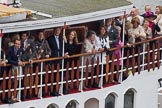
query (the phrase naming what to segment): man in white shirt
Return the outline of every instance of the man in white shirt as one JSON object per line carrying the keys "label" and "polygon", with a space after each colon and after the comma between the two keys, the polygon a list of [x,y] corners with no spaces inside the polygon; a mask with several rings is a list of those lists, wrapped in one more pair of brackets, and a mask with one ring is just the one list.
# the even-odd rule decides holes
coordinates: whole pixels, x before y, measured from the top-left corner
{"label": "man in white shirt", "polygon": [[140,25],[142,25],[144,20],[144,18],[138,14],[138,10],[136,8],[132,8],[130,14],[130,16],[126,19],[131,22],[132,18],[137,17],[138,17],[140,21]]}

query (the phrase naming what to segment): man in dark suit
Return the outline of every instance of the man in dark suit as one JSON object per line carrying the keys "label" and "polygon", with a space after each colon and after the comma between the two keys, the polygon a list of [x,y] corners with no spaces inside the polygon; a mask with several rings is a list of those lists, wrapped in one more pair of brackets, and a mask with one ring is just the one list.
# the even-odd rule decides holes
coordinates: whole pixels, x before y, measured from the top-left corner
{"label": "man in dark suit", "polygon": [[35,58],[36,54],[36,50],[34,40],[29,38],[28,34],[26,33],[28,32],[22,32],[21,35],[21,42],[22,56],[21,57],[22,61],[29,61],[31,63],[34,58]]}
{"label": "man in dark suit", "polygon": [[16,66],[23,66],[24,65],[21,60],[20,57],[22,52],[20,48],[21,43],[20,45],[21,41],[17,39],[15,39],[14,44],[14,45],[9,48],[9,51],[7,55],[8,63],[9,63]]}
{"label": "man in dark suit", "polygon": [[[20,56],[21,56],[21,52],[22,52],[20,48],[21,42],[19,39],[15,39],[14,41],[14,45],[9,47],[9,50],[7,55],[8,63],[12,65],[12,67],[11,67],[13,71],[12,70],[12,75],[16,74],[15,73],[16,71],[18,76],[19,71],[17,67],[18,66],[22,66],[25,64],[21,61]],[[12,102],[17,101],[10,98],[13,96],[9,96],[11,97],[5,97],[9,99],[6,99],[7,103],[14,103]],[[12,85],[14,85],[14,80],[12,80]]]}
{"label": "man in dark suit", "polygon": [[[116,43],[117,45],[119,41],[118,35],[118,31],[115,27],[115,23],[112,18],[108,18],[110,19],[106,19],[106,25],[109,38],[110,48],[112,48],[116,47]],[[114,74],[114,79],[110,79],[108,80],[112,80],[108,82],[113,82],[113,84],[116,80],[116,78]],[[112,59],[112,55],[114,52],[115,51],[111,52],[113,51],[109,52],[110,57],[110,61]],[[111,66],[111,63],[108,65]],[[115,67],[114,70],[116,69]]]}
{"label": "man in dark suit", "polygon": [[[61,57],[62,56],[63,44],[63,38],[60,36],[61,32],[61,28],[57,27],[59,28],[55,28],[54,33],[54,35],[49,36],[47,39],[49,45],[51,49],[51,58],[56,57]],[[54,64],[55,68],[58,62],[61,66],[61,60],[57,61],[53,61],[52,63]]]}
{"label": "man in dark suit", "polygon": [[[21,35],[21,47],[22,51],[21,58],[22,61],[29,61],[30,64],[26,64],[23,68],[23,72],[24,74],[25,70],[27,70],[27,74],[29,74],[30,68],[31,68],[33,67],[32,62],[33,64],[33,59],[35,59],[36,54],[36,50],[34,40],[29,38],[28,33],[26,32],[22,32]],[[26,86],[30,86],[29,85],[31,82],[33,86],[33,77],[31,81],[30,79],[30,75],[28,78],[27,76],[27,80],[24,80],[24,84],[26,84]],[[26,97],[24,95],[22,95],[22,100],[26,100],[24,99],[27,98],[25,97],[30,98],[33,96],[29,95],[29,90],[28,88],[27,95]],[[25,85],[21,85],[24,86],[25,86]]]}
{"label": "man in dark suit", "polygon": [[110,48],[116,47],[115,46],[115,44],[117,44],[119,40],[118,37],[118,31],[114,26],[113,19],[111,18],[107,19],[106,20],[106,25],[109,38]]}
{"label": "man in dark suit", "polygon": [[[57,27],[59,28],[55,28],[54,31],[54,35],[49,36],[47,39],[49,45],[51,49],[51,58],[57,57],[61,57],[62,56],[63,44],[63,38],[60,36],[61,32],[61,28]],[[59,63],[61,68],[62,62],[61,60],[54,60],[56,61],[52,61],[52,65],[54,65],[55,69],[57,68],[57,64]],[[54,92],[51,94],[55,96],[59,95],[59,93],[55,91],[56,88],[55,87],[54,85]],[[54,81],[56,81],[56,75],[54,75],[55,77],[54,76]]]}

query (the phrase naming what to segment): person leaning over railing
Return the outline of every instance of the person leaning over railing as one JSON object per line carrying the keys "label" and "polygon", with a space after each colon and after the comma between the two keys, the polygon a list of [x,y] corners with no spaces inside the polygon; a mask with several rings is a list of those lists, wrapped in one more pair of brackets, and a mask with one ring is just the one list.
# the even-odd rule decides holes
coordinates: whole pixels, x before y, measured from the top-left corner
{"label": "person leaning over railing", "polygon": [[[99,30],[99,34],[98,35],[95,39],[98,43],[99,44],[95,44],[100,48],[98,49],[102,52],[104,52],[100,54],[100,53],[96,55],[100,55],[98,56],[99,58],[99,62],[102,62],[103,64],[103,71],[104,69],[103,73],[105,74],[106,66],[106,56],[109,52],[110,45],[109,42],[109,38],[106,28],[106,26],[101,26]],[[106,83],[105,80],[105,76],[104,78],[104,82],[102,83]],[[96,66],[95,68],[95,75],[96,73]],[[101,71],[101,65],[100,67],[100,73]],[[94,84],[94,86],[99,86],[95,84]]]}
{"label": "person leaning over railing", "polygon": [[[51,50],[48,43],[46,39],[45,38],[43,29],[42,31],[41,29],[38,33],[38,38],[36,38],[34,42],[35,42],[36,52],[36,59],[38,60],[48,58],[51,56]],[[40,62],[38,63],[33,64],[33,66],[34,72],[38,71],[39,73],[41,71],[41,68],[38,68],[38,70],[36,70],[37,65],[39,67],[41,67],[41,62]],[[50,63],[48,62],[43,62],[43,69],[42,70],[45,71],[45,68],[46,64]],[[35,79],[37,77],[34,77],[34,84],[36,84],[37,81],[35,80],[38,80],[38,83],[40,81],[40,77],[37,79]],[[43,79],[45,79],[45,75],[43,75]],[[44,92],[43,95],[45,95]]]}
{"label": "person leaning over railing", "polygon": [[[138,17],[134,17],[131,22],[132,24],[132,29],[131,27],[128,31],[128,35],[129,37],[128,41],[131,45],[133,43],[139,42],[146,39],[146,34],[142,26],[140,26],[140,21]],[[135,45],[137,46],[133,46],[135,50],[135,54],[139,53],[138,52],[138,48],[140,48],[140,52],[143,51],[143,45]],[[137,58],[138,58],[136,55],[135,59],[135,63],[137,63]],[[130,49],[131,51],[129,52],[132,52],[132,49]],[[141,59],[142,61],[142,58]]]}
{"label": "person leaning over railing", "polygon": [[[19,75],[19,71],[20,72],[18,68],[18,66],[24,66],[24,64],[21,60],[20,58],[21,52],[22,52],[20,47],[21,43],[22,42],[18,39],[15,39],[14,41],[14,45],[9,47],[9,50],[7,55],[8,63],[12,65],[11,67],[12,71],[12,76],[16,75],[15,74]],[[16,101],[16,99],[9,98],[8,101],[9,103],[12,102]],[[12,78],[12,88],[14,84],[14,81]],[[13,97],[12,95],[11,97]]]}
{"label": "person leaning over railing", "polygon": [[[116,26],[116,28],[118,31],[118,39],[119,41],[116,45],[116,47],[122,47],[124,45],[122,41],[121,42],[121,38],[120,34],[121,36],[121,31],[122,31],[120,26]],[[120,48],[114,51],[114,59],[120,59],[121,57],[121,52],[122,50]],[[119,60],[119,64],[118,61],[115,61],[114,63],[115,65],[114,70],[116,71],[117,70],[117,66],[118,64],[120,69],[121,68],[122,62],[122,60]]]}
{"label": "person leaning over railing", "polygon": [[[33,39],[30,39],[28,33],[26,32],[22,32],[21,35],[21,50],[22,48],[21,59],[23,61],[29,61],[30,64],[25,64],[25,66],[23,68],[23,74],[27,73],[27,74],[31,73],[29,71],[31,70],[29,69],[33,67],[32,65],[34,57],[35,59],[36,53],[35,44]],[[26,84],[24,85],[29,86],[31,82],[33,85],[33,80],[30,80],[30,76],[27,76],[27,80],[25,79],[23,79],[25,83],[21,84],[24,86],[23,84]],[[21,95],[22,100],[25,100],[25,98],[31,98],[31,96],[29,94],[29,88],[27,91],[27,96],[24,96],[24,91],[22,91],[22,97]]]}
{"label": "person leaning over railing", "polygon": [[[143,26],[141,27],[143,27],[146,34],[146,39],[152,39],[153,35],[152,34],[152,30],[149,26],[149,19],[145,18],[144,21]],[[147,50],[147,47],[151,47],[149,48],[152,49],[152,42],[144,44],[146,45],[145,50]]]}
{"label": "person leaning over railing", "polygon": [[[113,18],[108,18],[110,19],[106,19],[105,24],[106,26],[109,39],[110,48],[115,48],[119,41],[118,34],[118,30],[116,28],[115,22]],[[117,82],[117,80],[115,76],[115,74],[113,79],[109,79],[109,83],[110,82],[112,83]],[[109,52],[110,58],[110,60],[112,60],[112,56],[114,53],[114,51],[110,51],[112,52]],[[109,65],[111,66],[111,62]]]}
{"label": "person leaning over railing", "polygon": [[[97,44],[95,42],[96,34],[95,32],[90,30],[90,31],[87,32],[87,35],[83,43],[82,52],[83,53],[89,53],[94,55],[85,56],[84,58],[84,62],[83,60],[84,67],[86,64],[87,59],[90,65],[91,63],[91,59],[95,59],[95,56],[97,55],[95,55],[98,50],[99,52],[99,47],[95,45]],[[87,89],[86,82],[84,79],[83,84],[83,89]],[[86,68],[84,68],[84,74],[83,72],[84,75],[82,76],[86,77]],[[91,71],[91,67],[88,67],[88,73],[89,75]],[[96,60],[94,60],[94,63],[96,63]],[[88,80],[88,84],[89,86],[89,82]]]}
{"label": "person leaning over railing", "polygon": [[[48,37],[47,40],[49,45],[51,49],[51,58],[58,57],[62,57],[63,45],[63,38],[61,36],[61,29],[62,31],[61,27],[58,27],[54,29],[54,34]],[[56,71],[57,67],[57,64],[59,64],[61,68],[62,64],[62,61],[60,60],[53,60],[55,61],[50,61],[52,62],[51,65],[54,65]],[[56,88],[54,85],[54,89],[53,93],[50,94],[56,96],[60,94],[57,92],[56,93]],[[56,81],[56,72],[54,76],[54,81]]]}
{"label": "person leaning over railing", "polygon": [[42,30],[38,32],[38,37],[35,41],[36,51],[36,59],[40,59],[49,58],[51,55],[51,50],[47,41],[46,39],[45,41],[44,32],[43,30]]}
{"label": "person leaning over railing", "polygon": [[[75,30],[72,30],[67,37],[66,39],[66,36],[63,36],[63,38],[65,43],[65,47],[64,54],[65,52],[65,57],[68,57],[72,55],[76,54],[76,52],[78,41],[77,34]],[[64,63],[69,62],[71,66],[72,59],[69,59]]]}
{"label": "person leaning over railing", "polygon": [[[147,12],[143,14],[144,19],[143,26],[144,29],[146,34],[146,39],[151,39],[156,37],[157,36],[157,32],[160,32],[160,27],[156,25],[158,25],[159,24],[155,23],[155,19],[157,18],[156,14],[155,16],[153,12],[150,11],[152,10],[148,11]],[[153,44],[157,43],[155,42],[157,41],[151,41],[153,42],[149,42],[149,46],[152,51]]]}
{"label": "person leaning over railing", "polygon": [[118,31],[115,27],[115,23],[113,19],[114,18],[108,18],[110,19],[106,19],[105,22],[106,29],[109,37],[109,40],[110,48],[114,48],[115,46],[115,44],[117,44],[119,40],[118,39]]}
{"label": "person leaning over railing", "polygon": [[[74,64],[77,64],[77,58],[72,58],[68,59],[68,57],[72,56],[72,55],[76,54],[78,41],[77,34],[75,30],[74,30],[70,31],[70,32],[67,37],[65,36],[63,36],[63,38],[65,43],[64,47],[65,45],[64,56],[67,57],[65,60],[64,64],[64,68],[66,68],[66,67],[69,62],[69,68],[73,67],[72,66],[72,62],[74,62]],[[68,86],[69,87],[67,90],[64,85],[64,88],[63,93],[66,94],[69,92],[70,87],[70,83]],[[71,78],[71,74],[72,74],[70,70],[69,72],[69,76],[68,74],[69,78],[70,80]],[[64,79],[65,81],[66,74],[64,74]],[[74,76],[76,76],[75,73]]]}

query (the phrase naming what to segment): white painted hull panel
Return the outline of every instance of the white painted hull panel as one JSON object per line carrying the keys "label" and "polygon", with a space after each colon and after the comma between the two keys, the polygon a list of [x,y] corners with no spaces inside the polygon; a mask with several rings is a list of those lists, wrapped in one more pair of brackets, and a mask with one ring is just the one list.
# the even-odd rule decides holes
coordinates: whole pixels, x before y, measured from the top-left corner
{"label": "white painted hull panel", "polygon": [[151,70],[150,72],[146,71],[142,71],[139,75],[137,72],[134,76],[130,75],[127,79],[120,84],[113,86],[105,88],[95,90],[84,92],[71,94],[55,97],[46,98],[29,101],[15,103],[10,105],[6,104],[5,105],[1,105],[0,107],[7,108],[27,108],[31,107],[40,108],[46,108],[49,104],[54,103],[60,108],[65,108],[69,101],[74,100],[76,100],[78,103],[79,104],[77,108],[84,108],[84,104],[88,99],[92,98],[96,98],[99,102],[99,108],[104,108],[105,106],[105,99],[109,93],[114,93],[117,95],[116,100],[115,108],[122,108],[120,107],[124,105],[124,95],[127,90],[132,88],[133,89],[136,91],[135,95],[134,108],[158,108],[158,99],[158,82],[157,80],[162,77],[162,68],[158,69],[160,70],[156,69],[153,71]]}

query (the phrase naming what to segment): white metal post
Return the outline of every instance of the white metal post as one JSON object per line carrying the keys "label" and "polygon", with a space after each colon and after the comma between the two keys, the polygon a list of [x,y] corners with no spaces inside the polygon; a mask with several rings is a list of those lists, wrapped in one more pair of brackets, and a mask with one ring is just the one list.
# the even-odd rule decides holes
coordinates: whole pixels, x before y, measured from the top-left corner
{"label": "white metal post", "polygon": [[22,66],[19,66],[18,69],[19,72],[20,70],[18,78],[19,82],[19,87],[18,96],[18,100],[21,101],[21,89],[22,81],[20,80],[24,79],[22,77]]}
{"label": "white metal post", "polygon": [[99,85],[100,83],[99,87],[103,88],[103,76],[104,78],[103,71],[103,67],[104,61],[103,63],[104,60],[102,59],[106,59],[102,57],[103,55],[103,53],[101,53],[101,58],[102,56],[101,60],[102,58],[101,67],[101,79]]}
{"label": "white metal post", "polygon": [[145,43],[144,42],[143,47],[142,60],[142,70],[144,70],[144,66],[145,62],[144,59],[145,61],[145,50],[146,46],[145,48]]}
{"label": "white metal post", "polygon": [[[43,82],[43,62],[41,62],[41,66],[40,77],[40,85],[41,85],[39,90],[38,97],[41,98],[42,98],[42,94],[43,86],[42,88]],[[38,74],[39,76],[39,73]]]}
{"label": "white metal post", "polygon": [[[64,80],[64,59],[62,59],[62,69],[61,74],[62,72],[61,76],[62,74],[61,79],[61,84],[59,92],[62,96],[63,92],[63,88],[64,82],[63,84]],[[66,22],[64,22],[63,35],[64,36],[65,36],[66,24]],[[63,44],[62,47],[63,45],[62,50],[62,55],[64,58],[64,49],[65,51],[64,46],[64,38],[63,40]]]}
{"label": "white metal post", "polygon": [[83,79],[84,74],[83,76],[84,72],[83,73],[84,69],[83,64],[84,60],[84,56],[82,56],[81,59],[81,75],[80,88],[79,89],[82,93],[83,89],[83,83],[84,77]]}
{"label": "white metal post", "polygon": [[[124,44],[125,35],[124,33],[125,31],[125,26],[126,14],[126,10],[124,11],[123,22],[123,27],[122,40]],[[121,69],[122,70],[124,70],[123,69],[124,67],[123,64],[124,66],[123,62],[124,58],[123,60],[124,56],[124,47],[122,50],[122,57],[121,58],[122,62]],[[121,71],[120,77],[119,80],[119,82],[122,82],[123,78],[123,72],[124,71]]]}

